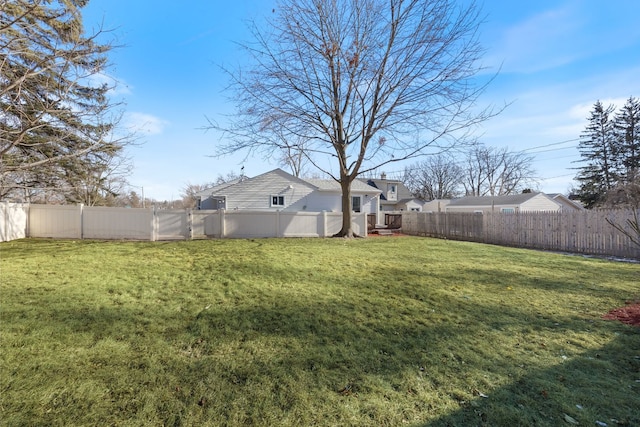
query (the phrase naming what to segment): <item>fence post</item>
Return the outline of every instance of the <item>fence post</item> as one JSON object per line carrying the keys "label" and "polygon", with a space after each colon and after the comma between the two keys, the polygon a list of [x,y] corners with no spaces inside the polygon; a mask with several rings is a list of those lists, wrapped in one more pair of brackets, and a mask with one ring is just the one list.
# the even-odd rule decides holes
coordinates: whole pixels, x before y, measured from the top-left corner
{"label": "fence post", "polygon": [[0,236],[0,241],[9,241],[9,234],[8,229],[9,219],[8,221],[9,213],[8,214],[9,206],[9,202],[0,202],[0,209],[3,213],[2,218],[3,224],[0,225],[0,230],[2,230],[4,234]]}
{"label": "fence post", "polygon": [[323,237],[327,237],[327,212],[325,209],[322,213],[322,231],[321,236]]}
{"label": "fence post", "polygon": [[368,226],[367,219],[367,215],[366,213],[362,213],[360,216],[361,220],[361,230],[365,230],[360,233],[363,235],[361,236],[366,238],[368,236],[368,232],[367,227]]}
{"label": "fence post", "polygon": [[275,234],[277,238],[281,237],[280,232],[280,211],[278,208],[276,211],[275,217],[276,215],[276,222],[275,226],[276,226]]}
{"label": "fence post", "polygon": [[84,205],[85,204],[81,203],[79,205],[79,210],[80,230],[80,239],[83,240],[84,238]]}
{"label": "fence post", "polygon": [[157,237],[156,222],[156,206],[154,205],[151,212],[152,212],[150,226],[150,240],[152,241],[156,241]]}
{"label": "fence post", "polygon": [[186,236],[188,240],[193,240],[193,221],[192,210],[190,209],[186,209],[187,221],[187,229],[188,235]]}
{"label": "fence post", "polygon": [[225,238],[226,233],[225,226],[225,209],[221,209],[219,210],[220,230],[220,238]]}

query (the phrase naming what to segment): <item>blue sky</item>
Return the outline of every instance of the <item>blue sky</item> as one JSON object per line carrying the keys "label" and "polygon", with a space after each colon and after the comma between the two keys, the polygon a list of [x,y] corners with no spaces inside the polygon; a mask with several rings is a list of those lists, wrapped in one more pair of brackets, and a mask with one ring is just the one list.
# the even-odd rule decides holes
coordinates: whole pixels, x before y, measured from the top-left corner
{"label": "blue sky", "polygon": [[[234,65],[243,60],[235,42],[248,40],[245,21],[270,15],[276,0],[194,0],[187,2],[160,0],[92,0],[83,12],[87,31],[101,27],[111,30],[110,35],[120,47],[112,52],[109,75],[119,83],[113,97],[126,103],[123,124],[139,132],[141,144],[128,150],[134,162],[134,171],[129,179],[134,189],[143,188],[146,197],[162,200],[176,199],[188,183],[199,184],[212,181],[219,175],[245,167],[245,175],[254,176],[279,166],[260,158],[251,158],[243,162],[244,155],[220,158],[211,157],[221,136],[213,131],[205,131],[207,116],[220,122],[234,109],[224,89],[228,82],[219,65]],[[509,105],[504,112],[483,125],[477,132],[480,141],[489,146],[503,147],[533,155],[540,191],[566,193],[571,186],[578,158],[577,139],[596,100],[620,107],[629,96],[640,97],[640,0],[538,0],[534,1],[486,0],[481,7],[486,17],[481,36],[486,52],[483,63],[491,72],[500,71],[481,99],[482,104]]]}

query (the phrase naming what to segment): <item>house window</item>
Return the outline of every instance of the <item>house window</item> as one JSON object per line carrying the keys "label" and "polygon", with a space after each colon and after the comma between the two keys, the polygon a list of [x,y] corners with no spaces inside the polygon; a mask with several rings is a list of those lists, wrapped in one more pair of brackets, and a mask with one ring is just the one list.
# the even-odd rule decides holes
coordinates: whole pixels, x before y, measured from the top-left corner
{"label": "house window", "polygon": [[361,197],[359,196],[352,196],[352,210],[355,212],[360,213],[361,211]]}
{"label": "house window", "polygon": [[284,207],[285,205],[285,203],[284,196],[279,196],[275,195],[277,196],[271,196],[271,207]]}
{"label": "house window", "polygon": [[510,213],[515,213],[515,209],[513,208],[501,208],[501,213],[507,213],[512,214]]}

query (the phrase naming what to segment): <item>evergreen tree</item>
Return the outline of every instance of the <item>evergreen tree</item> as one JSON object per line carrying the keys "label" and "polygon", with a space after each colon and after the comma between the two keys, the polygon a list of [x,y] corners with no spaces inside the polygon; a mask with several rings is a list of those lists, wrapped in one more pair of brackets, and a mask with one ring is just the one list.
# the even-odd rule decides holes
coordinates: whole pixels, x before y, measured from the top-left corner
{"label": "evergreen tree", "polygon": [[614,129],[616,141],[617,153],[616,157],[620,171],[621,184],[627,184],[634,183],[640,179],[640,100],[636,98],[630,97],[626,103],[616,115],[614,119]]}
{"label": "evergreen tree", "polygon": [[619,151],[613,130],[613,123],[610,117],[614,109],[613,105],[605,108],[599,100],[594,105],[589,118],[589,123],[580,137],[578,148],[580,152],[584,166],[580,167],[576,178],[579,183],[579,189],[578,196],[582,203],[588,208],[596,206],[603,198],[606,192],[613,188],[617,182],[616,163],[616,155]]}
{"label": "evergreen tree", "polygon": [[10,193],[10,187],[46,187],[67,181],[74,171],[91,172],[97,158],[102,160],[96,164],[102,165],[106,159],[121,153],[129,138],[114,140],[113,133],[118,117],[113,111],[115,106],[108,97],[109,85],[95,82],[101,81],[111,46],[97,42],[98,34],[85,36],[80,9],[86,5],[87,0],[3,0],[0,18],[0,184],[0,193]]}

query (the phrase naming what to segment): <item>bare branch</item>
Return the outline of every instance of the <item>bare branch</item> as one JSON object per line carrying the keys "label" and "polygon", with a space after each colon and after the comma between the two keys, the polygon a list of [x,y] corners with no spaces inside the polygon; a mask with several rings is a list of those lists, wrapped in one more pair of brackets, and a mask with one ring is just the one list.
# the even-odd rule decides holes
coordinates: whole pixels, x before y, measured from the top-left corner
{"label": "bare branch", "polygon": [[[251,26],[255,41],[241,45],[254,62],[247,70],[229,70],[237,113],[227,126],[211,126],[223,131],[226,139],[217,148],[218,154],[230,154],[241,150],[251,153],[271,153],[280,146],[283,139],[294,141],[304,137],[306,158],[321,171],[337,178],[347,193],[351,182],[360,174],[388,164],[424,155],[431,150],[440,151],[466,142],[472,128],[498,113],[491,109],[477,110],[476,102],[488,83],[478,84],[477,77],[484,70],[479,63],[483,50],[478,41],[479,27],[482,21],[478,7],[474,3],[460,8],[451,0],[282,0],[267,29]],[[350,215],[347,196],[343,195],[343,234],[349,234]]]}

